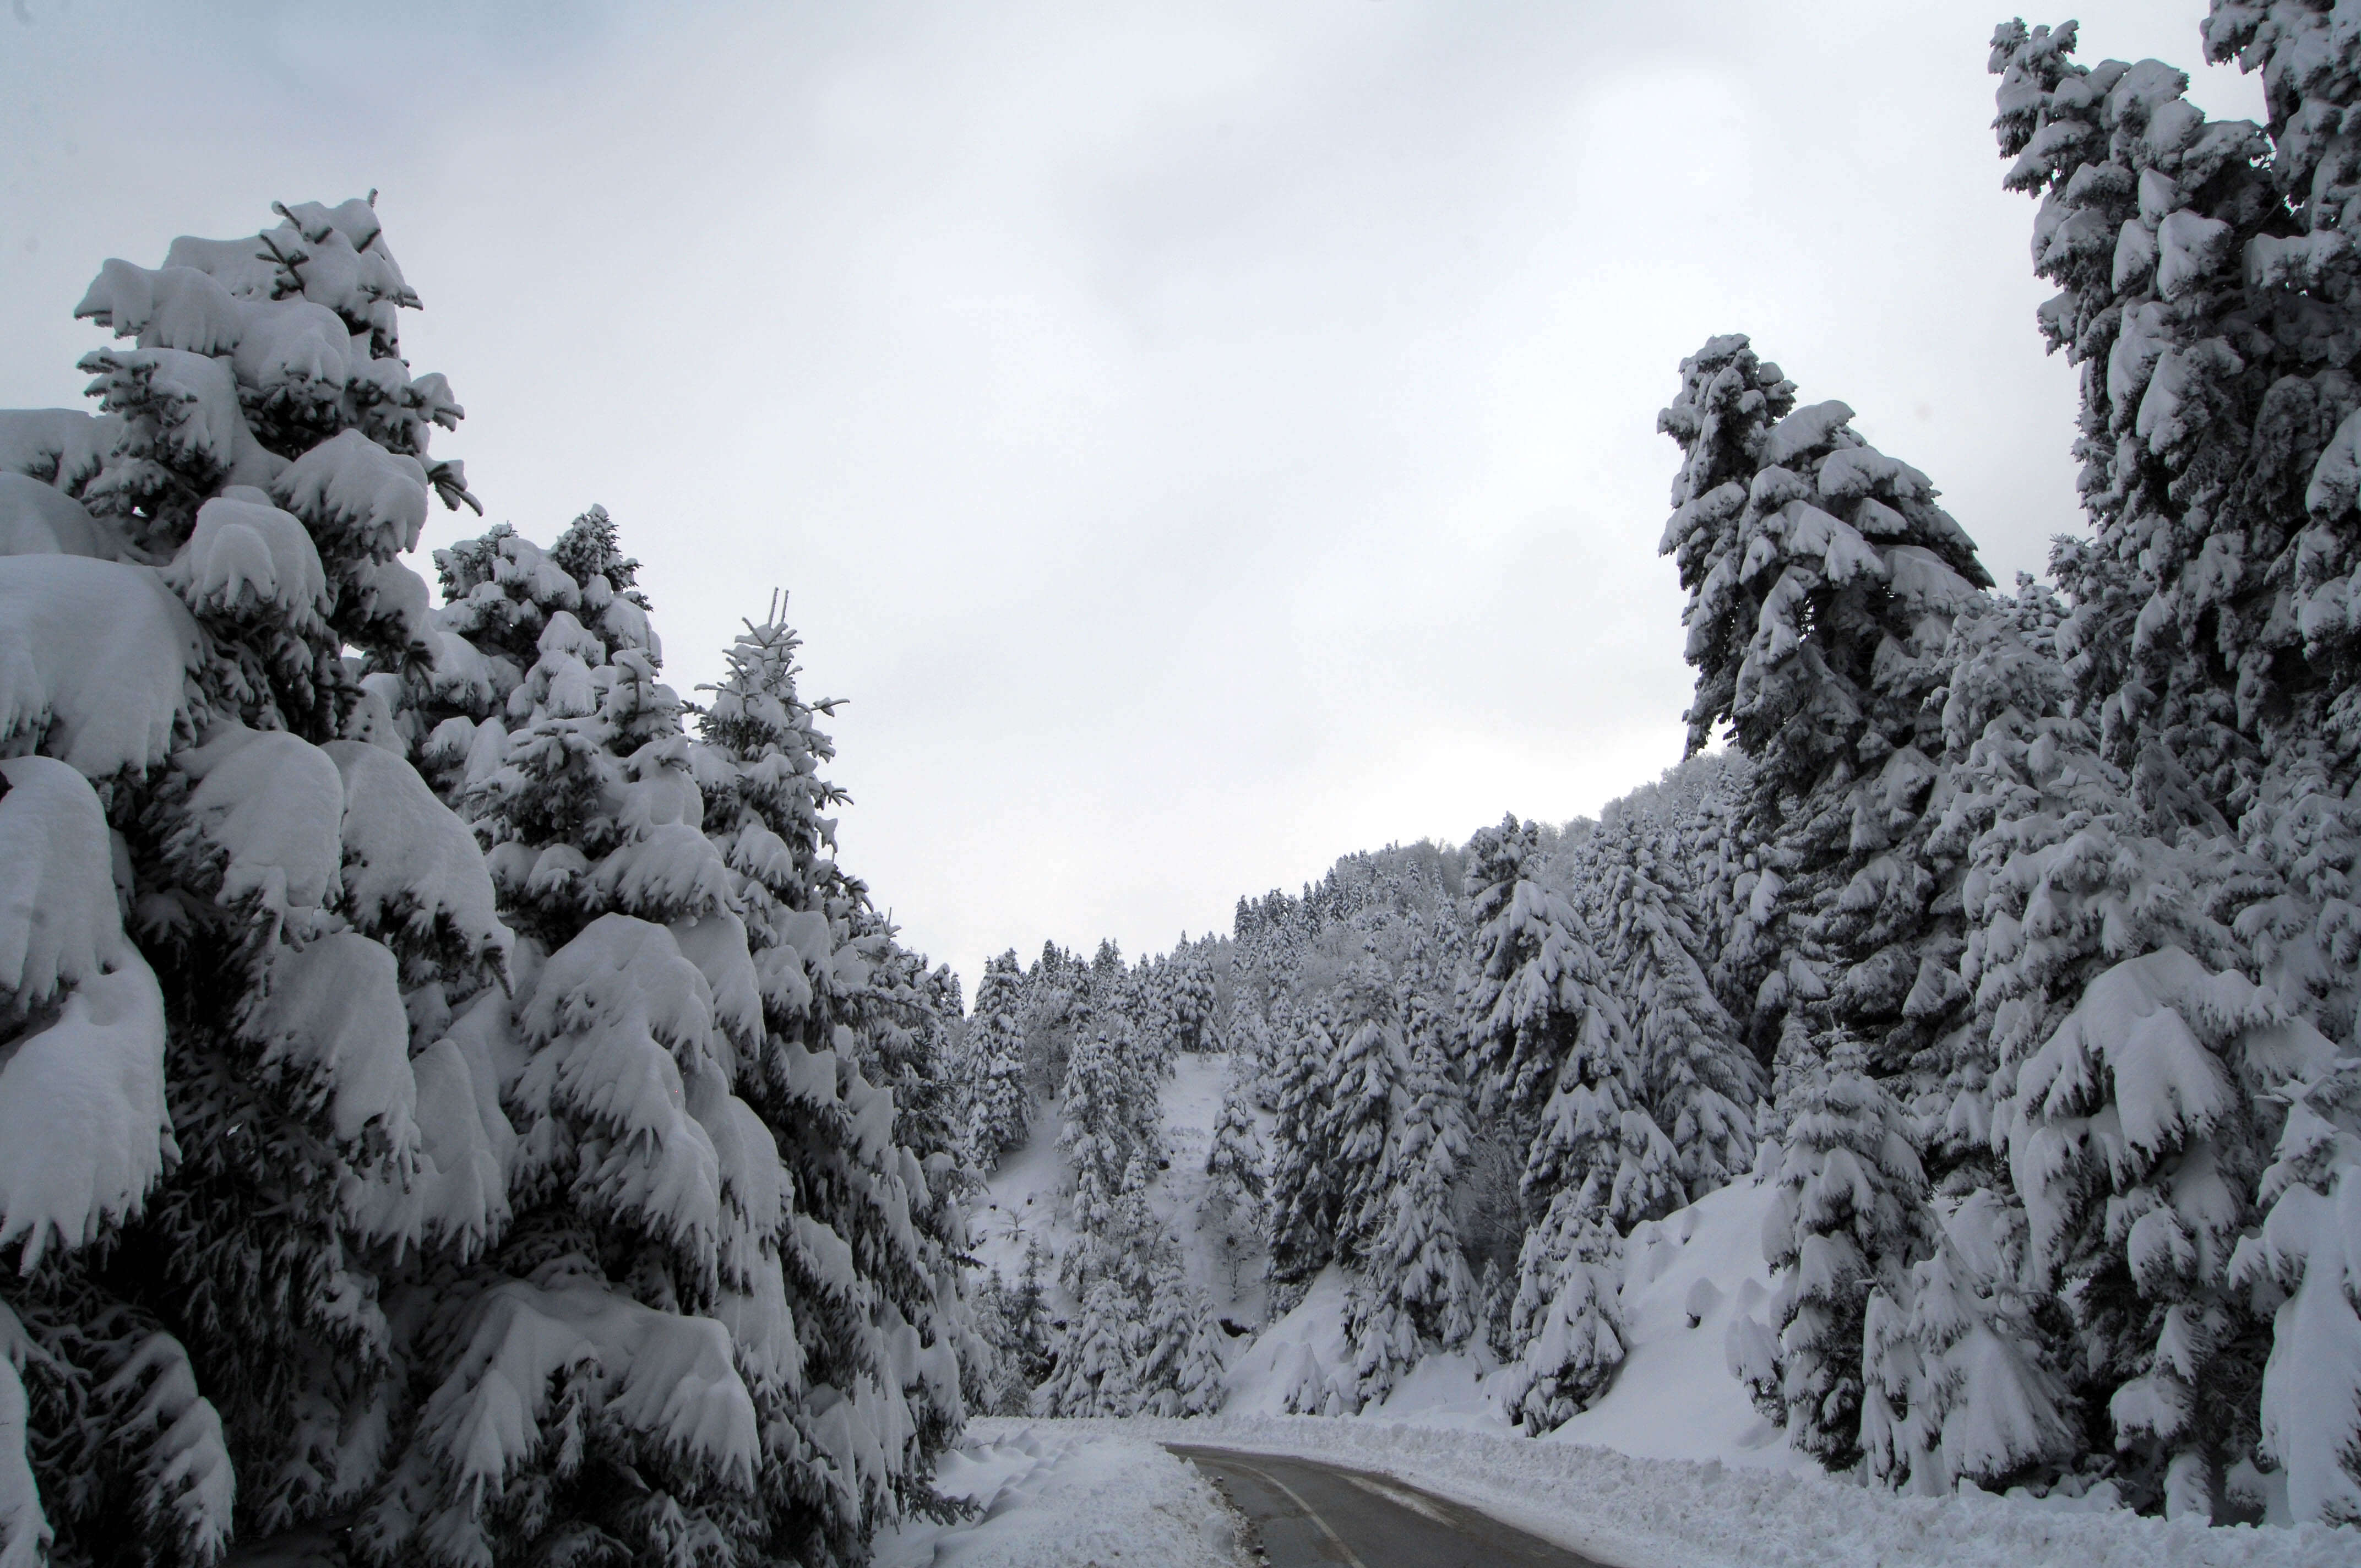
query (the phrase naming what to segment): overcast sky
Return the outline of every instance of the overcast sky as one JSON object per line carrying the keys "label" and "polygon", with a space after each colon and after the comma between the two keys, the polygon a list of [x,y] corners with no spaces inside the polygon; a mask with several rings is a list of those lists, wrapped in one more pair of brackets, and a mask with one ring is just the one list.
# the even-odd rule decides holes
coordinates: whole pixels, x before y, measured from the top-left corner
{"label": "overcast sky", "polygon": [[[362,5],[16,0],[0,23],[0,407],[78,403],[76,358],[102,338],[69,313],[104,257],[157,265],[173,236],[255,233],[274,200],[336,200],[377,187],[390,243],[427,306],[402,327],[412,365],[447,373],[469,416],[435,451],[463,459],[489,515],[545,542],[591,501],[608,506],[640,558],[675,685],[712,680],[738,620],[788,587],[814,695],[837,695],[844,855],[919,947],[973,978],[987,952],[1115,937],[1131,955],[1228,923],[1237,895],[1314,878],[1340,853],[1525,817],[1584,815],[1678,760],[1687,688],[1674,569],[1655,554],[1676,449],[1653,428],[1683,357],[1713,333],[1744,331],[1815,400],[1842,398],[1874,444],[1927,470],[2004,584],[2074,526],[2071,371],[2041,353],[2027,249],[2033,203],[1998,189],[1984,4],[1765,0],[1663,5],[1332,0],[1240,5]],[[2084,60],[2156,55],[2189,69],[2209,113],[2260,117],[2259,89],[2198,59],[2202,0],[2082,5]],[[429,547],[481,525],[437,515]]]}

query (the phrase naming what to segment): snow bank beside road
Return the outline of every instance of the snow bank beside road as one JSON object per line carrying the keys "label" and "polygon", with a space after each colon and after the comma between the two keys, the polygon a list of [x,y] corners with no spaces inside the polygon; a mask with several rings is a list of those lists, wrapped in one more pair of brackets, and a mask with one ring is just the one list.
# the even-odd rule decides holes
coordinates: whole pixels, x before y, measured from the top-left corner
{"label": "snow bank beside road", "polygon": [[1200,1472],[1148,1438],[1082,1423],[982,1420],[971,1423],[965,1442],[940,1461],[935,1481],[939,1491],[983,1505],[981,1518],[949,1527],[916,1520],[877,1541],[874,1568],[1241,1568],[1246,1560],[1237,1544],[1236,1518]]}
{"label": "snow bank beside road", "polygon": [[2361,1530],[2309,1524],[2292,1528],[2218,1527],[1984,1496],[1902,1497],[1817,1476],[1680,1461],[1642,1459],[1591,1446],[1356,1419],[1222,1416],[1203,1419],[971,1424],[978,1435],[1030,1426],[1035,1442],[1056,1442],[1063,1433],[1091,1431],[1314,1459],[1383,1474],[1480,1509],[1508,1523],[1622,1568],[1776,1568],[1785,1565],[1876,1564],[1881,1568],[2025,1568],[2067,1563],[2077,1568],[2346,1568],[2361,1559]]}

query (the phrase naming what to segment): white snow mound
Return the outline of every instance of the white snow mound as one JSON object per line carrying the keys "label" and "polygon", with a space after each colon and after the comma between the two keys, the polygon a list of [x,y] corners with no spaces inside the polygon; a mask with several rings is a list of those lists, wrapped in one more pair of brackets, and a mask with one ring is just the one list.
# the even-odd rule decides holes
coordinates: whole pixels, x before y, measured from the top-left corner
{"label": "white snow mound", "polygon": [[1119,1563],[1164,1568],[1232,1568],[1248,1562],[1238,1542],[1237,1519],[1200,1472],[1151,1441],[1062,1422],[971,1421],[964,1444],[940,1460],[934,1483],[941,1492],[983,1505],[980,1519],[949,1527],[913,1519],[876,1541],[875,1568],[1102,1568]]}

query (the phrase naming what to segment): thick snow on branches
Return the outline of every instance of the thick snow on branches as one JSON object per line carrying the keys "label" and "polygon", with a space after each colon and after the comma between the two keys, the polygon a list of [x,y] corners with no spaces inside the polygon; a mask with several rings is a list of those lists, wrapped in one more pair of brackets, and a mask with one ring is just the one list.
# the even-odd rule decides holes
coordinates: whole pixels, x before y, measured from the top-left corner
{"label": "thick snow on branches", "polygon": [[407,564],[434,500],[472,506],[461,466],[428,450],[462,415],[446,383],[401,357],[398,313],[417,305],[367,202],[280,208],[279,226],[241,241],[175,241],[160,269],[108,261],[78,312],[128,342],[85,357],[102,412],[0,412],[0,1560],[216,1562],[235,1544],[289,1561],[484,1563],[538,1553],[663,1563],[855,1561],[876,1526],[918,1506],[982,1365],[958,1270],[962,1191],[922,1102],[948,1052],[939,1008],[899,978],[927,973],[827,853],[825,742],[794,694],[793,634],[775,618],[747,631],[700,736],[691,732],[611,522],[595,508],[544,552],[504,527],[442,555],[444,607]]}

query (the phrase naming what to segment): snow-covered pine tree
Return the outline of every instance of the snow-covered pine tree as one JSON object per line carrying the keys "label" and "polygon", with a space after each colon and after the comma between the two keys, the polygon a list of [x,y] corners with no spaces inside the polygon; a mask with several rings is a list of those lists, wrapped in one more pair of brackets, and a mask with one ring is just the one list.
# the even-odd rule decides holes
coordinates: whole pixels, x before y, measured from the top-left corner
{"label": "snow-covered pine tree", "polygon": [[1023,1385],[1028,1392],[1047,1377],[1051,1366],[1052,1327],[1044,1277],[1044,1255],[1037,1240],[1028,1239],[1018,1277],[1009,1296],[1009,1317],[1015,1328]]}
{"label": "snow-covered pine tree", "polygon": [[1624,1356],[1620,1299],[1622,1238],[1588,1190],[1567,1187],[1553,1197],[1541,1221],[1527,1233],[1518,1262],[1518,1286],[1510,1317],[1509,1337],[1516,1357],[1498,1398],[1504,1415],[1537,1436],[1557,1428],[1604,1393]]}
{"label": "snow-covered pine tree", "polygon": [[1021,992],[1020,1020],[1026,1045],[1027,1087],[1037,1099],[1058,1095],[1078,1030],[1089,1020],[1090,1011],[1087,991],[1087,964],[1046,939],[1041,953],[1027,970]]}
{"label": "snow-covered pine tree", "polygon": [[[2058,645],[2067,609],[2041,586],[2021,578],[2017,593],[1956,620],[1947,659],[1952,670],[1943,709],[1948,787],[1943,817],[1929,838],[1934,853],[1967,866],[1960,890],[1966,937],[1958,971],[1972,996],[1969,1025],[1946,1043],[1939,1086],[1927,1085],[1919,1104],[1926,1162],[1959,1189],[1980,1185],[2013,1192],[2004,1165],[2005,1134],[1999,1126],[2000,1104],[2018,1066],[2092,973],[2088,948],[2025,942],[2021,916],[2072,827],[2129,819],[2121,777],[2100,758]],[[2213,943],[2202,919],[2194,927],[2158,932],[2168,941]],[[2171,926],[2182,909],[2151,904],[2147,918]]]}
{"label": "snow-covered pine tree", "polygon": [[1870,1475],[1889,1486],[1928,1495],[1948,1495],[1964,1478],[1988,1490],[2002,1490],[2022,1480],[2047,1481],[2081,1458],[2081,1422],[2053,1354],[2065,1308],[2035,1285],[2027,1265],[2024,1212],[1989,1189],[1977,1190],[1942,1217],[1932,1255],[1912,1266],[1905,1310],[1884,1288],[1872,1288],[1863,1314],[1861,1443]]}
{"label": "snow-covered pine tree", "polygon": [[104,413],[0,411],[0,639],[17,651],[0,713],[0,833],[12,879],[0,931],[0,1240],[18,1255],[0,1299],[0,1401],[16,1407],[0,1464],[21,1474],[0,1532],[0,1558],[211,1563],[230,1541],[281,1535],[348,1508],[378,1477],[381,1454],[346,1435],[398,1418],[402,1382],[384,1293],[423,1255],[464,1255],[506,1217],[496,1172],[505,1129],[458,1047],[422,1028],[415,1057],[406,1000],[477,991],[503,978],[508,945],[464,828],[381,739],[382,701],[352,661],[417,653],[425,587],[403,564],[435,494],[468,502],[458,467],[425,458],[428,431],[460,416],[440,376],[412,377],[398,350],[397,310],[415,303],[367,202],[281,208],[279,227],[240,241],[177,240],[160,269],[109,260],[77,312],[136,342],[84,359]]}
{"label": "snow-covered pine tree", "polygon": [[1332,1152],[1339,1190],[1334,1243],[1338,1257],[1357,1266],[1385,1221],[1398,1173],[1391,1157],[1397,1151],[1395,1134],[1409,1107],[1404,1084],[1408,1068],[1407,1051],[1392,987],[1373,959],[1366,956],[1345,974],[1329,996],[1338,1045],[1328,1067],[1323,1124],[1315,1132],[1314,1144]]}
{"label": "snow-covered pine tree", "polygon": [[936,1255],[927,1272],[946,1280],[955,1279],[948,1255],[965,1247],[963,1201],[973,1177],[964,1162],[964,1137],[957,1123],[957,1089],[950,1080],[956,1029],[963,1025],[957,977],[944,965],[929,970],[925,957],[902,947],[891,920],[869,902],[865,885],[848,878],[857,893],[846,924],[850,939],[835,965],[838,986],[833,999],[835,1016],[851,1034],[851,1057],[872,1084],[893,1094],[895,1108],[894,1142],[917,1157],[926,1181],[912,1192],[913,1215]]}
{"label": "snow-covered pine tree", "polygon": [[1645,1110],[1644,1091],[1629,1029],[1582,921],[1566,899],[1539,882],[1540,837],[1534,827],[1510,818],[1470,839],[1466,883],[1476,928],[1461,988],[1458,1014],[1486,1107],[1529,1108],[1544,1089],[1521,1186],[1529,1211],[1542,1213],[1521,1252],[1509,1351],[1522,1357],[1547,1326],[1544,1360],[1513,1393],[1512,1418],[1561,1420],[1602,1389],[1620,1354],[1609,1258],[1620,1232],[1683,1202],[1675,1150]]}
{"label": "snow-covered pine tree", "polygon": [[1251,1097],[1256,1076],[1251,1062],[1234,1061],[1229,1074],[1206,1162],[1208,1207],[1238,1240],[1258,1229],[1257,1212],[1266,1189],[1262,1141],[1252,1113]]}
{"label": "snow-covered pine tree", "polygon": [[758,1110],[793,1179],[795,1214],[782,1239],[781,1264],[796,1346],[782,1346],[757,1389],[764,1406],[774,1538],[788,1555],[851,1561],[873,1527],[906,1509],[932,1506],[932,1463],[956,1432],[973,1329],[958,1273],[965,1238],[939,1086],[920,1082],[908,1116],[891,1088],[869,1079],[861,1063],[878,1062],[907,1078],[939,1055],[938,1020],[952,994],[895,943],[862,884],[835,863],[833,806],[847,798],[817,772],[835,751],[818,723],[835,705],[801,696],[795,657],[801,641],[785,621],[782,600],[761,625],[750,624],[726,655],[729,672],[698,718],[699,745],[690,753],[704,795],[705,831],[723,853],[744,919],[765,1033],[758,1068],[741,1073],[741,1091]]}
{"label": "snow-covered pine tree", "polygon": [[2114,1389],[2106,1404],[2134,1489],[2159,1486],[2168,1513],[2219,1514],[2224,1469],[2260,1435],[2257,1396],[2270,1334],[2229,1277],[2235,1244],[2256,1223],[2262,1167],[2281,1131],[2290,1086],[2331,1069],[2334,1048],[2236,972],[2213,972],[2180,948],[2164,947],[2116,963],[2084,987],[2073,1009],[2019,1069],[2006,1116],[2012,1169],[2028,1212],[2038,1274],[2077,1302],[2088,1362]]}
{"label": "snow-covered pine tree", "polygon": [[1013,1294],[996,1267],[988,1270],[969,1294],[979,1337],[989,1354],[977,1369],[983,1387],[981,1397],[971,1401],[973,1412],[993,1415],[1023,1414],[1029,1403],[1030,1384],[1025,1379],[1021,1354],[1021,1332],[1013,1303]]}
{"label": "snow-covered pine tree", "polygon": [[1079,1309],[1058,1350],[1055,1368],[1033,1395],[1032,1410],[1038,1415],[1065,1417],[1131,1415],[1138,1409],[1139,1395],[1132,1377],[1140,1358],[1140,1330],[1136,1301],[1113,1275],[1102,1273],[1083,1292]]}
{"label": "snow-covered pine tree", "polygon": [[1177,1249],[1165,1249],[1150,1280],[1133,1381],[1141,1412],[1170,1417],[1212,1414],[1224,1397],[1219,1330],[1214,1323],[1213,1305],[1203,1292],[1189,1288],[1182,1279]]}
{"label": "snow-covered pine tree", "polygon": [[[2003,26],[1993,39],[2007,184],[2040,197],[2036,269],[2065,289],[2040,314],[2044,334],[2082,367],[2081,485],[2096,537],[2060,544],[2053,560],[2070,610],[2056,640],[2076,680],[2090,733],[2072,738],[2124,772],[2074,766],[2103,792],[2074,855],[2050,832],[2023,849],[2017,864],[2056,861],[2064,897],[2043,894],[2041,939],[2011,940],[1996,972],[2029,979],[2000,1056],[2022,1056],[2008,1140],[2032,1215],[2036,1259],[2075,1278],[2094,1398],[2106,1397],[2135,1492],[2160,1496],[2169,1512],[2218,1508],[2223,1472],[2273,1418],[2255,1403],[2256,1368],[2271,1339],[2256,1313],[2274,1310],[2269,1269],[2246,1262],[2251,1297],[2224,1278],[2224,1250],[2286,1183],[2284,1154],[2325,1043],[2290,1041],[2288,1015],[2345,1038],[2352,1011],[2350,868],[2360,848],[2347,799],[2358,767],[2353,601],[2361,399],[2334,345],[2355,329],[2354,255],[2345,233],[2355,181],[2341,124],[2361,90],[2351,32],[2312,6],[2218,4],[2202,27],[2207,55],[2261,75],[2269,126],[2209,121],[2185,98],[2186,76],[2158,61],[2074,64],[2075,29]],[[2190,1096],[2160,1114],[2143,1099],[2162,1069],[2150,1061],[2122,1080],[2123,1024],[2075,1012],[2103,995],[2141,1019],[2144,1038],[2186,1038],[2186,1057],[2162,1080]],[[2144,1133],[2105,1172],[2051,1146],[2114,1113]],[[2058,1199],[2091,1187],[2116,1217],[2093,1239],[2085,1205]],[[2334,1484],[2306,1469],[2308,1507],[2333,1508]],[[2101,953],[2077,934],[2102,909],[2107,923]],[[2265,997],[2241,992],[2239,972],[2264,981]]]}
{"label": "snow-covered pine tree", "polygon": [[1509,817],[1497,828],[1482,829],[1469,840],[1466,891],[1475,928],[1458,1000],[1460,1025],[1485,1115],[1500,1109],[1529,1120],[1553,1092],[1568,1060],[1622,1061],[1626,1024],[1615,1004],[1589,934],[1565,898],[1539,880],[1541,857],[1538,827]]}
{"label": "snow-covered pine tree", "polygon": [[2254,1441],[2260,1417],[2255,1398],[2269,1331],[2227,1277],[2233,1245],[2258,1217],[2257,1187],[2281,1128],[2285,1087],[2329,1059],[2327,1042],[2239,972],[2252,959],[2223,913],[2272,881],[2225,836],[2181,828],[2165,839],[2130,777],[2107,762],[2055,649],[2072,623],[2054,600],[2029,587],[1988,614],[1962,619],[1946,717],[1958,788],[1938,836],[1968,843],[1962,976],[1973,989],[1973,1023],[1948,1088],[1948,1135],[2006,1151],[2007,1171],[1988,1174],[2026,1209],[2028,1282],[2073,1306],[2070,1343],[2053,1332],[2043,1356],[2073,1371],[2085,1425],[2115,1431],[2119,1484],[2142,1505],[2214,1510],[2224,1469]]}
{"label": "snow-covered pine tree", "polygon": [[1137,1039],[1152,1058],[1168,1061],[1181,1047],[1171,985],[1174,977],[1170,959],[1143,956],[1129,972],[1126,993]]}
{"label": "snow-covered pine tree", "polygon": [[1468,1149],[1466,1087],[1454,1069],[1450,1017],[1436,1008],[1412,970],[1394,985],[1405,1058],[1385,1156],[1384,1208],[1361,1247],[1361,1264],[1348,1308],[1347,1339],[1355,1347],[1358,1398],[1364,1403],[1382,1398],[1432,1345],[1452,1350],[1466,1343],[1475,1330],[1476,1288],[1454,1224],[1455,1189]]}
{"label": "snow-covered pine tree", "polygon": [[1029,1132],[1032,1101],[1026,1083],[1024,1034],[1020,1017],[1022,974],[1014,948],[987,961],[978,987],[967,1040],[969,1117],[974,1148],[988,1170],[996,1165],[1000,1157],[1023,1146]]}
{"label": "snow-covered pine tree", "polygon": [[[504,530],[440,559],[450,600],[416,728],[460,703],[484,710],[437,719],[428,738],[437,754],[471,753],[456,780],[521,946],[516,998],[482,997],[448,1026],[484,1041],[520,1142],[508,1173],[515,1217],[495,1249],[423,1301],[412,1375],[425,1392],[417,1420],[356,1534],[371,1560],[463,1563],[523,1551],[601,1549],[659,1562],[759,1555],[777,1522],[763,1506],[757,1387],[802,1361],[782,1292],[779,1258],[789,1179],[763,1120],[736,1092],[760,1058],[764,1028],[756,979],[723,857],[701,830],[703,808],[677,697],[658,678],[658,649],[608,518],[592,511],[545,554]],[[669,1366],[716,1415],[696,1441],[628,1397],[632,1381]],[[474,1438],[504,1387],[533,1391],[495,1444]],[[577,1443],[547,1443],[550,1428],[584,1430]]]}
{"label": "snow-covered pine tree", "polygon": [[[1965,991],[1935,983],[1955,964],[1960,936],[1935,906],[1948,877],[1922,849],[1936,809],[1940,732],[1929,700],[1945,680],[1941,657],[1951,619],[1992,585],[1969,538],[1939,506],[1924,474],[1870,447],[1850,427],[1851,411],[1839,401],[1795,408],[1794,384],[1756,356],[1742,336],[1716,337],[1682,364],[1682,390],[1658,422],[1684,449],[1662,550],[1675,556],[1689,598],[1687,659],[1699,672],[1689,719],[1693,752],[1723,724],[1752,762],[1752,821],[1780,877],[1758,930],[1787,954],[1787,966],[1769,969],[1754,1026],[1759,1049],[1799,982],[1788,973],[1800,961],[1812,970],[1814,1032],[1845,1028],[1873,1046],[1873,1070],[1901,1072],[1942,1034]],[[1946,1007],[1934,1013],[1910,1004],[1939,993]]]}
{"label": "snow-covered pine tree", "polygon": [[[852,941],[866,894],[819,853],[832,828],[818,809],[841,797],[812,772],[831,751],[793,688],[795,636],[776,619],[740,639],[697,746],[682,731],[680,702],[655,679],[657,647],[610,520],[594,508],[545,553],[504,528],[441,554],[446,595],[433,663],[413,684],[423,752],[479,820],[512,923],[527,933],[532,972],[511,1018],[485,1008],[464,1020],[513,1061],[508,1096],[527,1124],[521,1222],[475,1284],[502,1310],[439,1348],[448,1367],[398,1486],[368,1516],[367,1543],[383,1557],[412,1551],[414,1533],[441,1553],[555,1530],[568,1540],[642,1542],[638,1550],[787,1553],[828,1562],[855,1557],[874,1524],[927,1497],[931,1459],[960,1420],[963,1311],[923,1168],[896,1136],[893,1095],[865,1081],[851,1056],[876,1052],[843,994],[867,986],[871,966]],[[533,1323],[577,1322],[593,1316],[594,1374],[550,1418],[588,1419],[642,1354],[680,1356],[694,1343],[745,1413],[742,1443],[707,1453],[603,1417],[597,1446],[502,1461],[505,1484],[458,1512],[419,1508],[420,1477],[446,1472],[483,1384],[471,1358],[513,1354]],[[655,1080],[673,1075],[671,1124],[631,1126],[664,1106],[609,1088],[636,1059]],[[619,1488],[608,1477],[620,1463],[643,1479]]]}
{"label": "snow-covered pine tree", "polygon": [[1071,1209],[1076,1228],[1093,1235],[1105,1235],[1115,1221],[1115,1203],[1139,1174],[1138,1113],[1132,1101],[1138,1088],[1137,1076],[1125,1058],[1129,1028],[1119,1014],[1094,1014],[1071,1050],[1060,1099],[1062,1129],[1059,1144],[1074,1180]]}
{"label": "snow-covered pine tree", "polygon": [[2361,1250],[2354,1245],[2353,1208],[2361,1190],[2361,1063],[2350,1057],[2290,1088],[2290,1110],[2273,1163],[2264,1174],[2259,1197],[2268,1207],[2258,1232],[2241,1237],[2231,1265],[2233,1279],[2255,1291],[2257,1309],[2272,1313],[2275,1332],[2261,1386],[2259,1451],[2285,1471],[2289,1510],[2297,1519],[2361,1525]]}
{"label": "snow-covered pine tree", "polygon": [[1102,938],[1082,976],[1093,1012],[1117,1014],[1137,1028],[1135,987],[1132,973],[1114,938]]}
{"label": "snow-covered pine tree", "polygon": [[1269,1276],[1274,1287],[1274,1311],[1291,1306],[1316,1274],[1335,1257],[1344,1173],[1324,1135],[1330,1125],[1338,1030],[1323,998],[1307,1008],[1283,1007],[1274,1024],[1268,1083],[1276,1114],[1271,1133],[1268,1205]]}
{"label": "snow-covered pine tree", "polygon": [[1597,834],[1606,874],[1604,953],[1623,1012],[1631,1023],[1646,1104],[1674,1146],[1682,1187],[1691,1201],[1726,1184],[1753,1166],[1752,1108],[1761,1096],[1762,1074],[1711,989],[1698,955],[1701,943],[1654,836],[1629,820],[1605,826]]}
{"label": "snow-covered pine tree", "polygon": [[1529,1207],[1543,1204],[1567,1187],[1587,1190],[1598,1210],[1621,1232],[1685,1204],[1677,1152],[1645,1108],[1644,1088],[1628,1034],[1619,1025],[1608,1036],[1609,1050],[1595,1054],[1578,1047],[1562,1063],[1553,1092],[1542,1110],[1526,1161],[1521,1187]]}
{"label": "snow-covered pine tree", "polygon": [[1216,1003],[1218,992],[1213,955],[1213,941],[1209,938],[1193,946],[1184,939],[1174,954],[1175,970],[1170,987],[1174,1035],[1178,1049],[1194,1052],[1221,1049],[1220,1017]]}
{"label": "snow-covered pine tree", "polygon": [[1764,1255],[1777,1277],[1773,1308],[1788,1441],[1833,1470],[1848,1469],[1861,1458],[1862,1358],[1865,1323],[1872,1290],[1882,1290],[1888,1300],[1905,1299],[1904,1276],[1929,1248],[1925,1186],[1905,1113],[1868,1069],[1868,1053],[1857,1043],[1839,1036],[1818,1075],[1796,1094],[1775,1173],[1776,1199],[1763,1225]]}
{"label": "snow-covered pine tree", "polygon": [[2204,28],[2207,55],[2262,73],[2270,134],[2246,121],[2211,122],[2185,98],[2186,74],[2160,61],[2072,63],[2076,27],[1997,29],[1989,63],[2001,79],[1997,126],[2009,187],[2039,197],[2035,270],[2064,291],[2037,314],[2044,336],[2081,367],[2081,486],[2097,536],[2059,545],[2052,566],[2074,607],[2074,657],[2110,759],[2136,768],[2154,738],[2212,807],[2233,817],[2245,809],[2267,757],[2333,736],[2343,784],[2352,782],[2355,630],[2345,612],[2355,540],[2351,418],[2361,400],[2333,345],[2356,328],[2355,259],[2342,226],[2353,183],[2329,126],[2356,99],[2351,47],[2308,5],[2217,5]]}

